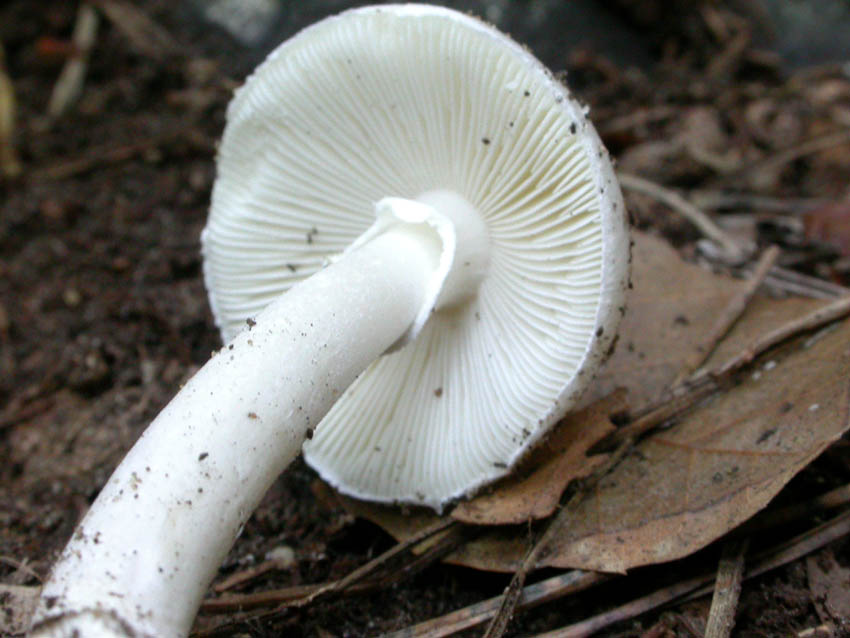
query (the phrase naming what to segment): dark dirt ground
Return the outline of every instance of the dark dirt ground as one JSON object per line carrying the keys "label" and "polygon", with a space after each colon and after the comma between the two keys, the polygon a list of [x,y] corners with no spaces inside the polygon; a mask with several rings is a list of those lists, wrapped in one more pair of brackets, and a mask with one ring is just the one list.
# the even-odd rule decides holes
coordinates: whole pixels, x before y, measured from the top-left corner
{"label": "dark dirt ground", "polygon": [[[107,20],[102,21],[80,101],[49,126],[43,114],[57,75],[69,52],[67,42],[75,17],[75,3],[19,0],[0,5],[0,35],[19,104],[15,140],[24,168],[23,176],[0,183],[0,582],[34,586],[43,575],[117,462],[179,385],[219,346],[201,279],[199,245],[214,174],[214,151],[234,79],[243,77],[258,57],[220,32],[189,21],[191,14],[162,1],[138,5],[174,36],[181,53],[157,59],[140,52]],[[647,70],[626,69],[587,49],[563,50],[559,65],[569,70],[571,87],[590,107],[606,144],[628,169],[677,187],[753,191],[753,183],[740,183],[740,172],[721,170],[727,149],[752,162],[839,125],[849,127],[850,93],[845,76],[834,66],[791,77],[773,56],[734,43],[739,24],[714,4],[733,29],[726,35],[698,8],[676,10],[678,19],[652,23],[659,3],[618,2],[618,18],[636,28],[650,25]],[[296,565],[250,581],[247,591],[326,581],[342,576],[394,543],[381,529],[352,517],[323,495],[313,472],[300,461],[276,482],[220,570],[222,578],[259,561],[272,549],[286,545],[295,551]],[[365,597],[347,596],[232,627],[224,635],[363,636],[404,627],[501,593],[510,577],[436,564],[394,586]],[[789,636],[822,625],[808,585],[805,561],[798,561],[746,584],[738,611],[736,636]],[[508,635],[526,636],[564,626],[683,575],[692,567],[716,565],[716,551],[711,548],[687,561],[638,570],[628,577],[518,616]],[[776,175],[760,175],[759,194],[779,199],[847,201],[847,147],[788,162]],[[847,285],[847,260],[834,250],[821,251],[801,227],[784,228],[764,209],[739,213],[739,225],[761,242],[775,240],[780,227],[797,269]],[[710,600],[704,598],[614,626],[607,636],[700,636]],[[795,480],[779,498],[793,503],[850,481],[847,442],[840,442]],[[628,200],[636,225],[665,235],[692,258],[697,232],[657,204],[634,196]],[[688,127],[689,117],[700,111],[718,131],[717,167],[663,146]],[[840,564],[850,565],[850,541],[845,538],[830,546]],[[847,232],[846,211],[827,230]]]}

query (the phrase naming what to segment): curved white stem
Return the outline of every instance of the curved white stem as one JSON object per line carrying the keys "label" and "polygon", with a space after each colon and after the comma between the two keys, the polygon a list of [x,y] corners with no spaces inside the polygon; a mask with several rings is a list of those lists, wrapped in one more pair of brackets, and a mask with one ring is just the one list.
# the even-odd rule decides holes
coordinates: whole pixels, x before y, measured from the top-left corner
{"label": "curved white stem", "polygon": [[246,521],[274,479],[298,454],[308,429],[317,424],[338,397],[369,364],[404,336],[427,304],[433,304],[434,273],[440,273],[437,289],[445,276],[445,238],[433,223],[385,223],[381,232],[291,290],[256,317],[256,321],[213,357],[186,385],[151,424],[109,480],[63,552],[43,590],[33,635],[168,637],[185,636],[212,577]]}

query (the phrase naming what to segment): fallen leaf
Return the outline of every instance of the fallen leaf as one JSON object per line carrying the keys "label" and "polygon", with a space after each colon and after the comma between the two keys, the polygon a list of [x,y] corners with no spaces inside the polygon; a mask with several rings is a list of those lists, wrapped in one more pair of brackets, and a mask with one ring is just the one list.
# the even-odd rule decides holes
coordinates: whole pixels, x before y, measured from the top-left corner
{"label": "fallen leaf", "polygon": [[451,513],[452,517],[465,523],[494,525],[499,524],[515,524],[548,517],[555,511],[564,490],[571,481],[588,475],[606,459],[605,455],[587,456],[587,450],[615,429],[608,417],[624,408],[623,392],[619,391],[578,411],[568,414],[540,446],[512,473],[489,490],[468,501],[459,503]]}
{"label": "fallen leaf", "polygon": [[[683,262],[673,248],[662,240],[635,232],[635,244],[633,250],[633,289],[628,300],[627,313],[621,324],[617,348],[598,374],[586,398],[592,401],[607,395],[619,387],[627,389],[626,402],[633,407],[640,406],[653,399],[672,383],[695,349],[699,348],[721,312],[744,285],[746,281],[715,275],[699,266]],[[745,315],[716,348],[706,365],[711,366],[720,364],[755,341],[758,336],[817,308],[826,302],[806,298],[774,299],[756,296],[747,307]]]}
{"label": "fallen leaf", "polygon": [[429,509],[422,507],[407,507],[399,508],[394,506],[360,500],[336,493],[338,501],[346,510],[356,516],[369,520],[385,530],[399,541],[405,541],[427,527],[437,522],[441,517]]}
{"label": "fallen leaf", "polygon": [[[671,429],[647,438],[578,506],[543,565],[620,572],[636,566],[671,560],[697,551],[759,511],[800,470],[848,429],[848,380],[850,376],[850,321],[802,344],[773,351],[762,357],[740,384],[695,408]],[[617,354],[607,363],[589,400],[609,392],[615,385],[625,385],[630,405],[638,405],[662,391],[741,283],[681,262],[675,252],[661,242],[638,235],[633,276],[636,291],[621,333]],[[709,361],[720,362],[745,349],[756,337],[824,303],[815,300],[757,298]],[[530,544],[526,526],[497,529],[451,555],[448,561],[493,571],[513,571]],[[370,518],[401,539],[433,522],[434,515],[419,513],[406,517],[391,508],[379,508],[380,516],[358,505],[356,513]]]}
{"label": "fallen leaf", "polygon": [[639,445],[581,505],[548,559],[551,565],[621,572],[633,567],[681,558],[712,542],[763,508],[796,473],[808,464],[848,428],[848,400],[850,396],[850,323],[846,322],[811,345],[794,351],[778,364],[774,358],[760,366],[743,383],[696,408],[671,430],[657,433]]}
{"label": "fallen leaf", "polygon": [[809,556],[806,562],[809,586],[814,606],[822,622],[834,626],[836,630],[836,635],[847,635],[850,631],[850,569],[843,567],[838,563],[832,550],[828,548],[815,555]]}
{"label": "fallen leaf", "polygon": [[714,324],[717,312],[728,304],[741,286],[741,282],[727,277],[719,277],[698,266],[683,262],[673,248],[663,240],[640,233],[634,233],[632,275],[633,287],[627,301],[627,312],[621,324],[616,350],[599,373],[586,398],[590,401],[606,396],[618,388],[627,388],[626,401],[631,406],[637,406],[654,398],[675,379],[693,350],[699,346]]}

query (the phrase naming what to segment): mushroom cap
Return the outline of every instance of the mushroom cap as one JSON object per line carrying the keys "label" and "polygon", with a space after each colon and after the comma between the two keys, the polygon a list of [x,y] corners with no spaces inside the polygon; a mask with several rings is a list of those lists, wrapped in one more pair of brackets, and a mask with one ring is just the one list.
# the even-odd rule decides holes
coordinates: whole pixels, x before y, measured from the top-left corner
{"label": "mushroom cap", "polygon": [[312,25],[278,47],[237,92],[228,109],[208,225],[203,236],[205,278],[215,319],[227,341],[270,301],[338,255],[373,223],[375,203],[388,195],[412,199],[437,190],[458,194],[481,215],[489,235],[489,266],[476,294],[463,303],[434,313],[413,342],[376,360],[337,401],[304,447],[305,459],[330,483],[346,494],[377,501],[422,504],[436,508],[504,475],[577,400],[613,344],[628,281],[629,241],[622,198],[609,158],[583,108],[530,52],[480,20],[445,8],[422,5],[382,5],[351,10]]}

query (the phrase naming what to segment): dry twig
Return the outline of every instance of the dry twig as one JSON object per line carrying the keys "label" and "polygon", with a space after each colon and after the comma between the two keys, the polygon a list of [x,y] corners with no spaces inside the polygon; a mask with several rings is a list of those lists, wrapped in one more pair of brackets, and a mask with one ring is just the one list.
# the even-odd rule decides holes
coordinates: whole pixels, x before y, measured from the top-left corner
{"label": "dry twig", "polygon": [[614,448],[626,440],[634,440],[666,421],[681,414],[701,400],[717,390],[725,382],[760,355],[775,346],[793,337],[824,326],[850,314],[850,296],[843,297],[796,320],[787,323],[764,335],[720,366],[709,370],[702,369],[693,374],[684,381],[665,390],[662,395],[633,411],[629,414],[633,420],[596,445],[592,451],[599,452]]}
{"label": "dry twig", "polygon": [[746,308],[779,256],[779,249],[775,246],[771,246],[762,255],[757,264],[753,273],[719,316],[704,340],[691,354],[683,365],[682,369],[672,385],[678,385],[682,382],[708,359],[720,342],[743,314]]}
{"label": "dry twig", "polygon": [[[451,529],[447,526],[445,535],[440,538],[423,553],[387,576],[367,579],[367,575],[376,569],[361,568],[340,581],[319,585],[301,586],[252,594],[231,596],[204,602],[201,610],[214,613],[237,612],[218,625],[197,633],[198,636],[232,635],[233,628],[242,623],[278,619],[289,613],[292,609],[306,606],[335,593],[365,593],[385,588],[440,559],[468,539],[465,527],[450,520]],[[241,613],[256,607],[275,608],[257,613]],[[409,540],[400,545],[410,548]],[[385,564],[381,556],[381,567]],[[390,552],[396,552],[394,547]]]}
{"label": "dry twig", "polygon": [[[826,545],[850,534],[850,511],[846,511],[832,519],[787,541],[756,555],[752,561],[752,566],[746,572],[745,579],[753,578],[794,561],[818,550]],[[711,593],[711,587],[707,586],[689,595],[689,600]]]}
{"label": "dry twig", "polygon": [[129,160],[147,151],[161,147],[178,139],[185,140],[194,147],[211,152],[214,145],[201,137],[193,127],[187,122],[183,122],[180,126],[174,126],[157,135],[153,135],[139,142],[120,145],[110,144],[101,145],[87,149],[83,155],[74,159],[62,160],[56,163],[33,170],[30,175],[36,180],[59,180],[84,174],[105,165],[110,165]]}
{"label": "dry twig", "polygon": [[750,363],[758,356],[773,347],[793,337],[825,326],[850,314],[850,295],[839,299],[793,321],[787,323],[763,335],[747,348],[713,371],[698,372],[690,379],[689,383],[698,382],[708,377],[718,378],[727,377]]}
{"label": "dry twig", "polygon": [[745,556],[749,543],[747,539],[741,541],[728,541],[724,544],[714,586],[714,592],[705,632],[705,638],[729,638],[733,626],[744,573]]}
{"label": "dry twig", "polygon": [[[439,617],[385,635],[384,638],[442,638],[479,625],[492,618],[502,606],[503,596],[497,596]],[[588,589],[613,577],[601,573],[573,570],[527,586],[523,590],[515,610],[523,611],[547,602]]]}
{"label": "dry twig", "polygon": [[23,402],[19,399],[9,404],[4,410],[0,411],[0,431],[16,424],[33,418],[45,412],[53,407],[55,401],[53,396],[37,397],[29,401]]}
{"label": "dry twig", "polygon": [[[355,584],[362,582],[369,576],[374,574],[379,568],[384,566],[395,557],[442,532],[453,528],[457,529],[459,525],[454,520],[447,517],[420,531],[407,540],[397,544],[389,550],[355,570],[340,580],[329,583],[321,587],[301,600],[291,603],[298,606],[305,606],[324,596],[346,590]],[[417,564],[422,564],[418,560],[414,559]],[[440,549],[445,547],[441,544]]]}
{"label": "dry twig", "polygon": [[122,0],[95,0],[96,4],[106,17],[127,39],[133,49],[142,54],[155,60],[161,61],[169,57],[178,57],[182,50],[172,35],[148,16],[142,9]]}
{"label": "dry twig", "polygon": [[15,131],[15,121],[16,107],[14,87],[5,70],[5,56],[3,47],[0,42],[0,176],[10,178],[17,177],[23,171],[13,144],[13,139]]}
{"label": "dry twig", "polygon": [[542,555],[549,550],[551,544],[569,522],[576,507],[610,471],[614,469],[631,448],[631,441],[624,441],[612,455],[587,478],[582,481],[565,506],[549,519],[543,533],[527,554],[502,596],[501,605],[484,634],[483,638],[500,638],[504,633],[522,597],[524,584],[527,574],[536,567]]}
{"label": "dry twig", "polygon": [[213,586],[213,590],[217,593],[222,593],[239,586],[245,585],[271,571],[280,570],[285,570],[295,564],[294,558],[288,562],[280,559],[272,558],[234,573],[230,575],[222,581]]}
{"label": "dry twig", "polygon": [[459,525],[447,529],[445,534],[441,536],[421,554],[414,557],[410,560],[377,581],[377,587],[385,588],[412,576],[425,568],[429,565],[441,559],[478,535],[481,530],[473,527],[458,524]]}
{"label": "dry twig", "polygon": [[718,245],[727,259],[735,264],[745,259],[745,250],[740,246],[724,231],[702,211],[687,200],[678,193],[639,176],[619,172],[618,178],[622,187],[654,198],[665,204],[685,217],[706,237]]}
{"label": "dry twig", "polygon": [[0,556],[0,562],[4,563],[14,568],[19,572],[23,573],[41,583],[43,578],[31,567],[27,564],[26,559],[24,561],[20,561],[14,558],[7,556]]}
{"label": "dry twig", "polygon": [[688,579],[629,602],[621,606],[571,625],[549,632],[535,636],[535,638],[585,638],[609,626],[638,616],[651,610],[673,601],[693,591],[713,577],[709,576]]}
{"label": "dry twig", "polygon": [[[439,521],[390,549],[339,580],[323,584],[299,586],[247,594],[236,594],[207,600],[202,603],[201,610],[207,613],[223,613],[261,608],[268,609],[259,613],[235,616],[207,632],[200,632],[200,635],[213,635],[246,620],[265,619],[279,616],[294,607],[303,607],[330,596],[344,592],[361,593],[385,587],[412,574],[444,556],[468,538],[467,529],[448,517]],[[400,555],[439,536],[421,555],[412,557],[409,561],[383,577],[376,574]]]}
{"label": "dry twig", "polygon": [[650,125],[673,117],[678,114],[678,110],[674,107],[666,105],[640,109],[635,111],[620,115],[613,116],[603,120],[596,125],[600,135],[604,137],[610,135]]}
{"label": "dry twig", "polygon": [[72,37],[76,53],[67,60],[55,85],[48,104],[47,113],[51,119],[58,119],[78,99],[81,94],[87,68],[89,55],[95,41],[98,25],[98,16],[92,5],[83,2],[79,7]]}
{"label": "dry twig", "polygon": [[210,614],[216,614],[246,611],[261,608],[277,607],[288,602],[301,600],[313,594],[324,586],[322,584],[310,584],[306,585],[300,585],[242,594],[231,594],[207,599],[203,601],[200,607],[201,613]]}
{"label": "dry twig", "polygon": [[781,150],[763,159],[756,161],[743,169],[740,175],[751,175],[755,173],[766,171],[775,171],[793,161],[812,154],[838,146],[850,143],[850,127],[815,137]]}
{"label": "dry twig", "polygon": [[832,299],[850,294],[850,289],[816,277],[813,277],[774,265],[765,280],[765,284],[782,292],[795,295],[819,299]]}
{"label": "dry twig", "polygon": [[[689,600],[712,592],[714,575],[709,574],[683,581],[572,626],[542,635],[536,638],[572,637],[587,636],[614,623],[624,621],[690,593]],[[746,574],[746,578],[755,577],[814,551],[850,532],[850,511],[797,537],[759,554]],[[442,638],[479,625],[493,616],[501,604],[503,597],[499,596],[386,635],[385,638]],[[615,576],[574,570],[525,587],[516,610],[523,610],[582,591]],[[823,495],[815,501],[823,508],[846,504],[850,498],[850,486],[846,486]],[[774,519],[778,526],[788,519],[784,516]]]}
{"label": "dry twig", "polygon": [[832,627],[823,623],[822,625],[800,631],[795,634],[796,638],[835,638],[835,633]]}
{"label": "dry twig", "polygon": [[709,79],[716,80],[724,76],[730,76],[738,66],[744,54],[751,44],[751,33],[748,25],[740,25],[737,33],[731,38],[726,47],[721,53],[712,60],[708,66],[706,74]]}
{"label": "dry twig", "polygon": [[801,518],[823,510],[835,509],[850,504],[850,484],[829,491],[811,500],[805,500],[778,510],[770,511],[764,511],[760,513],[737,530],[743,534],[752,534],[792,522]]}
{"label": "dry twig", "polygon": [[[637,616],[686,596],[688,601],[711,593],[713,589],[714,573],[685,580],[583,621],[549,632],[535,636],[535,638],[585,638],[602,629]],[[759,554],[753,561],[753,565],[746,573],[745,579],[752,578],[798,559],[850,533],[850,511],[845,513],[799,536]]]}
{"label": "dry twig", "polygon": [[821,206],[828,200],[815,198],[800,198],[774,197],[744,192],[732,192],[697,189],[689,192],[689,198],[699,209],[708,210],[723,210],[746,209],[751,211],[785,213],[801,213]]}

